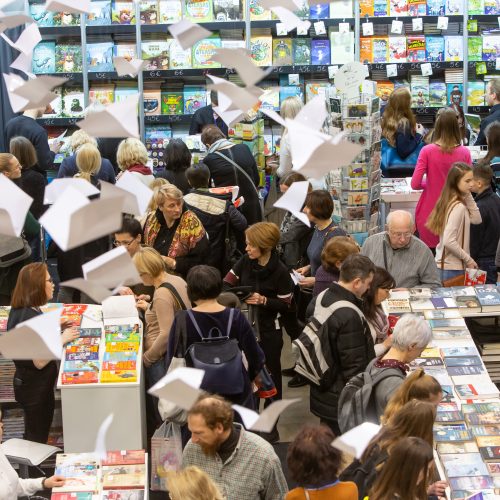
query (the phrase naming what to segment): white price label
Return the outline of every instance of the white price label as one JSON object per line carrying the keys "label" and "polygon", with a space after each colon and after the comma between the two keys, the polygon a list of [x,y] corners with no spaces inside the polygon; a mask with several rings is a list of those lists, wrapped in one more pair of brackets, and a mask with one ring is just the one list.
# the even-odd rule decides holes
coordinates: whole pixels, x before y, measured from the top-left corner
{"label": "white price label", "polygon": [[431,76],[433,73],[432,67],[431,63],[422,63],[421,66],[421,72],[423,76]]}
{"label": "white price label", "polygon": [[291,85],[299,85],[300,83],[300,78],[299,74],[289,74],[288,77],[288,84]]}
{"label": "white price label", "polygon": [[333,65],[328,67],[328,75],[329,79],[333,79],[335,75],[339,68],[339,66],[337,65]]}
{"label": "white price label", "polygon": [[308,27],[305,25],[301,24],[301,25],[297,27],[297,35],[308,35]]}
{"label": "white price label", "polygon": [[388,64],[386,67],[387,77],[397,77],[397,64]]}
{"label": "white price label", "polygon": [[318,21],[314,23],[315,34],[320,35],[326,34],[326,29],[324,21]]}
{"label": "white price label", "polygon": [[416,18],[412,19],[412,27],[413,31],[422,31],[423,29],[423,22],[422,18]]}
{"label": "white price label", "polygon": [[369,36],[374,34],[373,25],[373,23],[369,22],[365,22],[367,23],[362,23],[362,27],[363,35],[365,36]]}
{"label": "white price label", "polygon": [[449,20],[448,17],[444,16],[440,16],[439,18],[438,16],[437,28],[443,30],[447,30],[448,28],[448,24]]}
{"label": "white price label", "polygon": [[279,22],[279,23],[276,24],[276,31],[278,36],[283,36],[288,34],[288,32],[284,23]]}
{"label": "white price label", "polygon": [[349,33],[350,29],[350,24],[348,23],[339,23],[339,33]]}
{"label": "white price label", "polygon": [[393,20],[391,26],[391,33],[396,34],[402,34],[403,24],[403,22],[399,20]]}

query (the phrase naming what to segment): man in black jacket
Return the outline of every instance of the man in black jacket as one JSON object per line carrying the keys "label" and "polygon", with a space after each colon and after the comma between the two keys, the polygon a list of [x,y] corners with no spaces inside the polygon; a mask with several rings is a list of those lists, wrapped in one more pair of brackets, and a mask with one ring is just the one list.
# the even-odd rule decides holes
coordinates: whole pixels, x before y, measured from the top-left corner
{"label": "man in black jacket", "polygon": [[218,98],[217,91],[211,91],[210,96],[211,104],[198,109],[193,115],[190,126],[189,135],[193,135],[200,134],[206,125],[216,125],[227,137],[228,131],[228,126],[214,111],[212,106],[218,106]]}
{"label": "man in black jacket", "polygon": [[8,145],[13,137],[22,136],[28,139],[34,146],[37,154],[38,164],[37,162],[38,169],[42,174],[46,176],[46,171],[53,168],[55,153],[59,151],[61,143],[54,144],[49,147],[47,131],[35,121],[42,116],[45,108],[36,108],[38,109],[26,110],[23,114],[10,119],[6,125],[5,132]]}
{"label": "man in black jacket", "polygon": [[470,230],[470,252],[471,256],[476,262],[481,270],[487,271],[487,283],[492,284],[496,284],[497,276],[495,262],[495,256],[500,236],[500,197],[492,190],[491,183],[493,176],[493,171],[489,165],[477,165],[473,170],[475,184],[474,191],[477,195],[475,200],[481,215],[482,223],[475,225],[471,223]]}
{"label": "man in black jacket", "polygon": [[[349,379],[365,370],[368,364],[375,356],[373,341],[368,324],[361,313],[349,307],[342,307],[335,311],[328,319],[326,323],[330,344],[336,367],[332,367],[331,381],[326,388],[311,385],[310,394],[310,411],[320,418],[321,422],[329,426],[337,436],[341,434],[338,424],[338,402],[341,391]],[[327,307],[338,301],[348,301],[361,310],[362,305],[361,298],[370,286],[375,270],[374,264],[366,257],[359,254],[355,254],[347,257],[341,265],[339,283],[334,283],[326,290],[313,299],[308,308],[308,317],[313,316],[316,300],[321,300],[322,307]]]}
{"label": "man in black jacket", "polygon": [[481,121],[479,134],[474,145],[477,146],[487,145],[485,131],[488,125],[492,123],[500,120],[500,78],[496,78],[488,82],[486,89],[485,97],[487,105],[491,107],[489,114]]}

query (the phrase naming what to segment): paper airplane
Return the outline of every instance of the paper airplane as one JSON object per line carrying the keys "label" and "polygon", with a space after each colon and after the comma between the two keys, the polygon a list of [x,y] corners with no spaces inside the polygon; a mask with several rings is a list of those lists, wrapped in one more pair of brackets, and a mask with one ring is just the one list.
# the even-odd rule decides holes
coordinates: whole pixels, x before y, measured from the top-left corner
{"label": "paper airplane", "polygon": [[19,55],[10,66],[10,68],[19,70],[24,73],[30,78],[36,78],[36,75],[32,71],[32,54],[28,54],[20,53]]}
{"label": "paper airplane", "polygon": [[159,398],[172,403],[185,410],[189,410],[197,400],[202,392],[200,388],[205,372],[203,370],[185,367],[180,367],[167,374],[157,383],[149,389],[148,393]]}
{"label": "paper airplane", "polygon": [[216,50],[216,53],[212,57],[212,61],[220,63],[223,67],[234,68],[246,86],[253,86],[267,76],[272,71],[272,67],[264,71],[254,63],[247,49],[239,48],[232,49],[222,48]]}
{"label": "paper airplane", "polygon": [[111,296],[102,302],[102,315],[105,320],[111,318],[124,318],[137,317],[138,313],[137,312],[135,297],[132,295],[126,295],[122,296]]}
{"label": "paper airplane", "polygon": [[284,119],[275,111],[271,109],[263,108],[261,106],[260,110],[261,112],[278,123],[284,127],[286,127],[286,123]]}
{"label": "paper airplane", "polygon": [[78,178],[58,178],[53,180],[45,187],[44,196],[44,205],[53,205],[69,186],[79,191],[83,195],[87,197],[99,194],[99,190],[89,182],[84,179]]}
{"label": "paper airplane", "polygon": [[12,181],[3,175],[0,175],[0,206],[0,235],[4,235],[14,237],[19,237],[23,229],[28,211],[33,201],[33,199],[23,191]]}
{"label": "paper airplane", "polygon": [[145,64],[145,60],[134,58],[130,60],[124,57],[113,57],[113,63],[119,77],[129,75],[134,78],[141,70]]}
{"label": "paper airplane", "polygon": [[363,453],[372,439],[377,435],[381,428],[381,426],[370,422],[366,422],[350,430],[338,437],[332,442],[332,446],[359,459],[360,459]]}
{"label": "paper airplane", "polygon": [[0,10],[1,10],[8,6],[16,1],[17,0],[0,0]]}
{"label": "paper airplane", "polygon": [[293,399],[284,399],[276,401],[263,410],[261,414],[242,406],[238,405],[232,405],[232,408],[237,411],[240,415],[246,428],[250,430],[265,432],[271,432],[281,413],[289,406],[301,400],[300,398],[295,398]]}
{"label": "paper airplane", "polygon": [[295,118],[296,121],[314,130],[321,130],[328,115],[324,97],[318,95],[308,102],[298,113]]}
{"label": "paper airplane", "polygon": [[119,207],[122,202],[122,197],[112,197],[91,202],[77,190],[70,186],[61,194],[57,200],[42,216],[39,221],[59,247],[64,251],[66,251],[117,231],[122,226],[122,215]]}
{"label": "paper airplane", "polygon": [[0,33],[7,29],[11,29],[18,26],[25,24],[29,24],[34,22],[32,18],[24,14],[6,14],[0,11]]}
{"label": "paper airplane", "polygon": [[94,137],[109,138],[117,138],[130,137],[139,138],[138,111],[138,106],[139,94],[128,97],[126,100],[108,105],[105,109],[91,114],[81,121],[77,122],[77,126],[84,130],[90,135]]}
{"label": "paper airplane", "polygon": [[94,452],[101,460],[105,460],[107,455],[106,438],[107,433],[112,423],[114,418],[114,413],[108,415],[102,423],[99,428],[96,437]]}
{"label": "paper airplane", "polygon": [[0,35],[11,47],[23,53],[27,54],[31,54],[36,46],[42,39],[40,32],[36,23],[33,22],[24,30],[16,41],[17,42],[12,42],[3,32]]}
{"label": "paper airplane", "polygon": [[78,0],[78,3],[74,0],[48,0],[45,6],[45,10],[49,11],[58,12],[88,14],[92,14],[91,4],[91,0]]}
{"label": "paper airplane", "polygon": [[259,96],[263,94],[263,90],[256,87],[240,87],[237,85],[222,78],[211,75],[207,75],[213,82],[213,84],[209,84],[208,88],[219,92],[226,95],[229,99],[230,105],[225,109],[223,109],[219,102],[220,111],[226,111],[239,110],[245,112],[249,110],[259,103]]}
{"label": "paper airplane", "polygon": [[225,94],[218,92],[218,98],[219,106],[214,106],[213,111],[230,127],[244,118],[244,114],[241,110],[227,111],[225,110],[231,106],[231,100]]}
{"label": "paper airplane", "polygon": [[191,23],[190,21],[184,19],[168,27],[168,30],[184,51],[192,47],[196,42],[205,38],[209,37],[212,33],[198,24]]}
{"label": "paper airplane", "polygon": [[278,6],[270,8],[277,15],[287,32],[287,33],[291,31],[296,28],[304,30],[308,30],[311,25],[310,21],[306,20],[302,20],[295,14],[286,8]]}
{"label": "paper airplane", "polygon": [[106,299],[111,296],[117,293],[121,287],[121,285],[113,289],[109,289],[101,284],[81,278],[75,278],[61,283],[60,282],[60,286],[64,286],[76,289],[84,293],[93,300],[97,303],[102,303]]}
{"label": "paper airplane", "polygon": [[62,349],[60,318],[62,309],[58,309],[35,317],[19,324],[13,329],[0,336],[0,352],[4,358],[15,360],[54,360],[61,359]]}
{"label": "paper airplane", "polygon": [[310,227],[310,222],[306,214],[302,212],[302,210],[310,185],[308,181],[301,181],[292,183],[285,193],[274,203],[275,207],[284,209],[290,212],[305,224]]}

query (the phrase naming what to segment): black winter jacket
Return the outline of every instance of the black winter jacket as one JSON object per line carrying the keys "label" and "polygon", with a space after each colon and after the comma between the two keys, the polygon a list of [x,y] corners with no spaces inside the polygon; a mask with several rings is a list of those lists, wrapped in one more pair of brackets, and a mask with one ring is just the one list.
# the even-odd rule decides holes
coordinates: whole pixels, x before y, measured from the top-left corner
{"label": "black winter jacket", "polygon": [[280,258],[289,269],[301,267],[303,258],[305,254],[313,233],[314,229],[308,226],[289,212],[287,212],[280,228],[281,234],[279,245],[279,250]]}
{"label": "black winter jacket", "polygon": [[474,145],[476,146],[487,145],[485,131],[488,125],[492,123],[500,120],[500,104],[495,104],[497,105],[492,106],[488,115],[484,118],[482,120],[480,124],[480,130],[477,138]]}
{"label": "black winter jacket", "polygon": [[[332,351],[337,367],[333,374],[333,381],[329,388],[324,391],[315,385],[311,385],[310,394],[310,409],[312,413],[321,418],[337,421],[338,412],[338,402],[341,391],[350,378],[364,371],[371,360],[375,358],[374,345],[368,324],[366,320],[362,322],[357,312],[349,308],[342,308],[333,313],[327,321],[328,334]],[[323,297],[322,305],[326,307],[337,301],[344,300],[351,302],[362,310],[362,301],[351,292],[337,283],[333,283],[326,292]],[[312,316],[317,298],[315,296],[308,307],[307,314],[308,318]]]}
{"label": "black winter jacket", "polygon": [[484,258],[494,259],[496,254],[498,243],[500,236],[500,197],[490,187],[476,197],[475,200],[480,212],[482,221],[480,224],[471,224],[470,229],[470,254],[473,259]]}

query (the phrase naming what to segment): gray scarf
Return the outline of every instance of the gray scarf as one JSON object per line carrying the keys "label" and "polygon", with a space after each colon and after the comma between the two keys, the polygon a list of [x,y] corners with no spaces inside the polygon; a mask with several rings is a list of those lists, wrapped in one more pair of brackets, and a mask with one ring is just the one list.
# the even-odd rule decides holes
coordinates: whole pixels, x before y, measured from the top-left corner
{"label": "gray scarf", "polygon": [[234,146],[234,144],[225,138],[221,138],[212,144],[209,148],[207,152],[207,154],[212,153],[221,149],[223,149]]}

